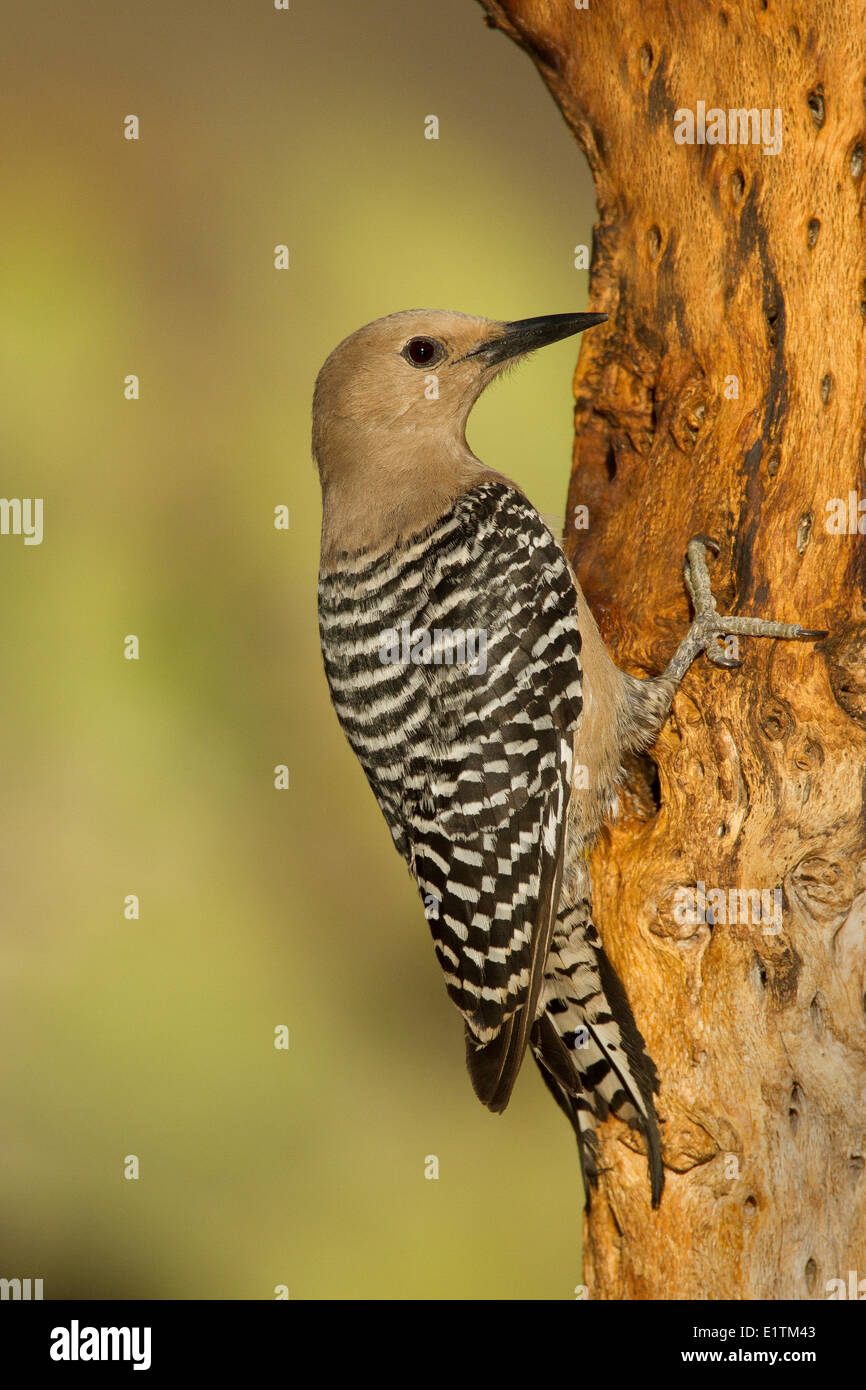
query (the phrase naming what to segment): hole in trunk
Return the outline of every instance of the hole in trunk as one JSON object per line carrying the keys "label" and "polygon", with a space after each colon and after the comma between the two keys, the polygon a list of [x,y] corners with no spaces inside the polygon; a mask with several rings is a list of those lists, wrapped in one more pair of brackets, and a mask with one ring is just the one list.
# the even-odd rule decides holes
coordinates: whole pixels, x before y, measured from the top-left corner
{"label": "hole in trunk", "polygon": [[773,349],[776,345],[776,326],[779,315],[779,303],[775,301],[766,309],[766,319],[768,327],[768,336],[769,344]]}
{"label": "hole in trunk", "polygon": [[657,811],[661,809],[661,797],[659,771],[657,763],[649,756],[643,755],[642,760],[645,764],[648,790]]}
{"label": "hole in trunk", "polygon": [[823,126],[825,119],[825,105],[823,89],[820,83],[816,88],[809,92],[807,98],[807,103],[815,126],[819,129]]}
{"label": "hole in trunk", "polygon": [[615,481],[617,470],[617,464],[615,451],[612,439],[609,443],[605,461],[605,466],[609,482]]}
{"label": "hole in trunk", "polygon": [[647,753],[629,754],[623,759],[623,767],[626,774],[626,783],[637,799],[637,809],[642,819],[648,819],[659,812],[661,805],[660,781],[657,764]]}

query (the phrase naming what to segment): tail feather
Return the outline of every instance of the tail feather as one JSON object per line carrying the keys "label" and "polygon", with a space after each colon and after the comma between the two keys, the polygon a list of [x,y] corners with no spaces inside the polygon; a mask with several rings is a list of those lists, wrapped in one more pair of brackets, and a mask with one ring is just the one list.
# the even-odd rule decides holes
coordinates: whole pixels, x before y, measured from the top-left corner
{"label": "tail feather", "polygon": [[612,1114],[645,1136],[653,1207],[658,1205],[664,1180],[658,1122],[653,1098],[659,1087],[656,1071],[635,1021],[624,989],[603,950],[591,919],[589,902],[585,900],[559,913],[551,944],[537,1016],[531,1035],[531,1047],[546,1083],[575,1129],[588,1193],[598,1177],[596,1124]]}
{"label": "tail feather", "polygon": [[[591,1190],[596,1187],[599,1175],[598,1148],[596,1129],[597,1119],[590,1096],[582,1090],[579,1075],[566,1055],[563,1068],[561,1055],[566,1049],[548,1018],[542,1016],[535,1024],[531,1037],[531,1047],[543,1079],[554,1099],[568,1119],[575,1131],[583,1176],[587,1206],[589,1206]],[[569,1074],[567,1082],[560,1079],[567,1067]]]}

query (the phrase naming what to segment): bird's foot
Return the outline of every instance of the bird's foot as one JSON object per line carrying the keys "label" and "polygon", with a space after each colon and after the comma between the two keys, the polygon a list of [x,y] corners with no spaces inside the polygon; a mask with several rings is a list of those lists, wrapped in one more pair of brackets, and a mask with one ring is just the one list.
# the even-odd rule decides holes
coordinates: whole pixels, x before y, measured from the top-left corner
{"label": "bird's foot", "polygon": [[738,635],[791,639],[819,639],[828,636],[827,631],[806,629],[799,625],[755,618],[719,615],[712,593],[707,565],[707,552],[719,553],[719,544],[706,535],[692,537],[688,545],[684,571],[685,582],[696,614],[692,625],[665,672],[665,676],[674,679],[678,683],[696,657],[703,652],[713,664],[734,669],[742,664],[738,656],[720,644],[722,639]]}

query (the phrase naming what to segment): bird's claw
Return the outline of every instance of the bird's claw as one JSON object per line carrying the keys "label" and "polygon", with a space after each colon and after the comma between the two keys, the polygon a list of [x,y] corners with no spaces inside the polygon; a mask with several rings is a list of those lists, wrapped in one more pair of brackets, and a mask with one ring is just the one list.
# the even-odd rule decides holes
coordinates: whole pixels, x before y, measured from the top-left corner
{"label": "bird's claw", "polygon": [[740,668],[743,664],[742,660],[712,645],[708,645],[703,651],[709,661],[718,666],[730,669],[735,669]]}
{"label": "bird's claw", "polygon": [[720,544],[716,540],[704,533],[699,533],[691,538],[690,545],[701,546],[712,551],[714,555],[720,554]]}
{"label": "bird's claw", "polygon": [[709,550],[718,555],[720,551],[719,543],[707,535],[698,534],[689,541],[684,571],[685,580],[695,611],[695,617],[690,634],[697,651],[702,651],[714,665],[733,669],[742,665],[740,659],[719,646],[719,639],[739,635],[758,636],[788,639],[807,639],[818,640],[828,635],[827,631],[806,629],[798,624],[788,624],[764,619],[719,615],[711,589],[706,557]]}

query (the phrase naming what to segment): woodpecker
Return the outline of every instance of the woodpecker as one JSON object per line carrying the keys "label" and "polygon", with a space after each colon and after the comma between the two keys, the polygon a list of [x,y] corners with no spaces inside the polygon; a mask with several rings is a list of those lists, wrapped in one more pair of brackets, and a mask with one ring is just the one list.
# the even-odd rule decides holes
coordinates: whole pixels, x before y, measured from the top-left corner
{"label": "woodpecker", "polygon": [[615,667],[563,551],[520,487],[473,456],[465,437],[466,420],[481,391],[506,367],[534,350],[604,322],[606,314],[563,314],[503,322],[443,311],[418,310],[392,314],[363,327],[334,348],[317,377],[313,407],[313,448],[323,499],[318,605],[324,666],[335,711],[421,894],[448,993],[464,1018],[467,1067],[478,1098],[494,1112],[505,1110],[527,1047],[576,1133],[587,1198],[598,1177],[596,1125],[611,1113],[644,1135],[653,1207],[662,1197],[663,1167],[655,1098],[659,1080],[625,993],[593,924],[588,852],[603,822],[614,814],[624,757],[649,747],[663,725],[684,672],[701,652],[721,666],[739,665],[719,643],[728,633],[793,639],[823,636],[794,624],[718,615],[710,587],[706,555],[718,546],[706,535],[689,541],[684,572],[696,617],[663,674],[640,680]]}

